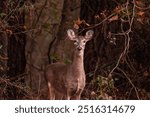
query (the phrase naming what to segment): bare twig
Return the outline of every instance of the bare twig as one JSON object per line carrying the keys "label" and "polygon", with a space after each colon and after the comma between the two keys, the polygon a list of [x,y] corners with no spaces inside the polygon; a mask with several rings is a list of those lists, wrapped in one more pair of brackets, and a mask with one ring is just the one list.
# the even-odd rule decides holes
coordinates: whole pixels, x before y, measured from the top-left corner
{"label": "bare twig", "polygon": [[137,88],[135,86],[132,81],[123,70],[118,67],[117,68],[118,70],[122,72],[127,79],[134,89],[136,93],[136,95],[138,99],[139,101],[140,99]]}
{"label": "bare twig", "polygon": [[129,5],[128,7],[129,3],[129,0],[127,0],[126,7],[125,6],[126,10],[129,24],[129,29],[125,32],[123,29],[123,25],[121,25],[122,32],[121,35],[124,35],[125,41],[125,42],[124,46],[125,44],[124,48],[125,47],[123,51],[120,55],[118,60],[115,66],[111,71],[108,76],[109,77],[111,77],[113,72],[114,72],[114,71],[119,65],[121,60],[128,52],[130,45],[130,41],[131,39],[130,34],[132,31],[133,22],[135,17],[135,0],[133,0],[134,5],[133,3],[132,15],[130,19],[129,8],[128,9]]}

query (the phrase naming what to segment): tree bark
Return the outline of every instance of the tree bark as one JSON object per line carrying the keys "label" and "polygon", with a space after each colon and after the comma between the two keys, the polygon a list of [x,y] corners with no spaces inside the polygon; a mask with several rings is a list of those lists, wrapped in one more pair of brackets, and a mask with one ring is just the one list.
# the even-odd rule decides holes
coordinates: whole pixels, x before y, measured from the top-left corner
{"label": "tree bark", "polygon": [[52,56],[57,57],[55,58],[59,60],[57,61],[60,61],[68,63],[72,61],[72,60],[73,48],[74,50],[72,42],[68,40],[66,35],[67,33],[66,31],[71,28],[75,30],[76,33],[78,31],[73,27],[74,25],[74,21],[78,19],[80,15],[80,1],[78,0],[65,0],[64,3],[62,14],[62,18],[58,32],[55,39],[55,43],[54,43],[52,48],[49,54]]}
{"label": "tree bark", "polygon": [[59,26],[61,21],[62,10],[64,1],[62,0],[39,0],[35,2],[33,6],[31,6],[29,16],[26,16],[26,24],[30,29],[31,30],[33,29],[34,31],[28,33],[26,50],[27,66],[27,71],[28,77],[26,80],[27,85],[31,87],[33,94],[33,98],[40,99],[45,99],[45,98],[47,94],[47,85],[45,81],[43,70],[45,65],[48,64],[48,51],[49,45],[52,41],[53,39],[56,35],[58,31]]}

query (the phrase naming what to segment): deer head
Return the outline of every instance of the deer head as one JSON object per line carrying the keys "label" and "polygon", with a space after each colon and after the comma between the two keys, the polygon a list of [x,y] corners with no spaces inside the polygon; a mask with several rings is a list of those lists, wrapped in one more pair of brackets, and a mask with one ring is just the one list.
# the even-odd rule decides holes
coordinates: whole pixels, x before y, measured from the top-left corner
{"label": "deer head", "polygon": [[92,39],[94,32],[91,30],[87,31],[85,35],[86,36],[77,36],[73,30],[72,29],[68,29],[70,30],[67,30],[67,33],[70,40],[74,41],[74,45],[76,46],[76,50],[78,51],[79,55],[84,52],[86,42]]}

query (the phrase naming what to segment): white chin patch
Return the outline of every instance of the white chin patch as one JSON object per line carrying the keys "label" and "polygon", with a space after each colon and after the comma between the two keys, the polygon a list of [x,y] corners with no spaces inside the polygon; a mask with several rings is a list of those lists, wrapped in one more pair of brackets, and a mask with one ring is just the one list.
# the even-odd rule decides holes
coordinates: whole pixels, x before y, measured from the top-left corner
{"label": "white chin patch", "polygon": [[78,51],[78,55],[81,56],[83,55],[83,51],[81,50],[82,51]]}

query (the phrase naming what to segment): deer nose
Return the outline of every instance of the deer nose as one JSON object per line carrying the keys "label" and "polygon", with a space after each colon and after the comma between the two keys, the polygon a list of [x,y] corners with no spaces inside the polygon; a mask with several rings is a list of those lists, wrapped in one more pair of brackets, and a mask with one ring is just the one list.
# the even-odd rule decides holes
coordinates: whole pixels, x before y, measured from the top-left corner
{"label": "deer nose", "polygon": [[82,50],[82,47],[78,47],[78,49],[77,47],[78,51]]}

